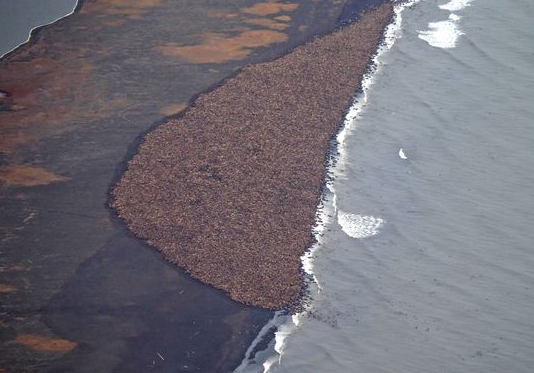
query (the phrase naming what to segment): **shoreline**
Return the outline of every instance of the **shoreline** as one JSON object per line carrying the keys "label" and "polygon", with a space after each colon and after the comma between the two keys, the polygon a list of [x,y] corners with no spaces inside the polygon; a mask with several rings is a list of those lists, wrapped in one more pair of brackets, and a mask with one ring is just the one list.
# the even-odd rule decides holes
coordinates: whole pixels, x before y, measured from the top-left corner
{"label": "shoreline", "polygon": [[[225,80],[211,92],[202,94],[177,118],[172,119],[146,135],[122,178],[111,192],[110,204],[135,234],[163,253],[166,259],[182,267],[195,278],[227,292],[234,300],[257,307],[276,309],[297,305],[302,298],[303,282],[300,256],[312,245],[316,211],[321,198],[326,178],[326,165],[331,155],[330,143],[341,127],[355,91],[361,90],[360,83],[383,36],[383,31],[393,15],[393,4],[386,4],[367,12],[357,21],[296,48],[287,54],[273,61],[245,67],[234,76]],[[268,86],[270,78],[291,68],[291,63],[310,68],[314,57],[304,63],[301,55],[281,69],[275,67],[308,50],[308,59],[324,39],[330,42],[323,57],[333,53],[348,53],[343,48],[332,51],[341,34],[363,25],[374,32],[358,41],[366,46],[365,52],[348,57],[338,65],[344,68],[348,61],[357,60],[358,74],[351,71],[334,83],[336,77],[322,71],[323,84],[345,84],[343,98],[337,97],[335,114],[323,107],[319,110],[321,118],[313,124],[329,123],[328,127],[315,132],[316,137],[307,139],[308,154],[293,153],[293,160],[284,154],[298,148],[295,139],[306,135],[309,129],[302,126],[287,139],[287,130],[274,123],[289,119],[277,114],[286,104],[280,101],[272,108],[264,110],[255,97],[262,97],[267,106],[281,91],[263,92],[260,87]],[[293,86],[303,86],[310,91],[305,98],[320,106],[338,91],[339,86],[317,99],[317,86],[307,85],[305,79],[293,76]],[[301,175],[295,184],[287,173],[280,178],[280,169],[270,169],[279,160],[292,165],[292,172]],[[271,128],[261,132],[249,125],[260,114]],[[309,155],[314,158],[313,164],[307,164],[313,171],[305,175],[296,166],[295,159],[306,163]],[[292,91],[292,109],[297,110],[309,102],[295,102],[298,91]],[[244,229],[251,217],[263,224],[262,234],[250,224]],[[286,221],[295,221],[303,214],[295,228],[275,221],[281,217]],[[291,251],[290,256],[276,244],[267,242],[276,236],[284,248]],[[218,206],[222,193],[226,199],[224,203],[231,206],[237,202],[236,209]],[[230,125],[221,118],[221,111],[238,122]],[[242,140],[232,132],[236,124],[246,137]],[[262,173],[251,176],[259,166],[272,179],[264,179]],[[321,151],[314,153],[309,145],[314,142],[320,143]],[[207,129],[200,132],[194,123],[210,123]],[[284,148],[268,140],[272,134],[276,141],[287,142]],[[314,115],[313,110],[300,112],[301,118]],[[173,160],[186,158],[189,163],[175,165]],[[247,190],[239,190],[243,179],[249,183]],[[175,140],[179,137],[197,139],[195,144],[187,140]],[[225,152],[232,153],[233,160],[225,160]],[[294,118],[290,118],[291,126],[300,126]],[[211,130],[218,133],[206,138],[206,132]],[[257,212],[258,206],[266,203],[268,207]],[[232,109],[237,101],[241,105],[238,111]],[[262,187],[253,186],[258,180],[264,183]],[[318,76],[311,68],[309,78]],[[175,149],[187,149],[186,156]],[[263,248],[249,247],[251,242]],[[264,70],[270,70],[270,74],[262,75]],[[268,183],[278,177],[278,183]],[[265,190],[272,190],[270,195],[265,195]],[[272,195],[277,190],[284,195]],[[357,31],[352,38],[360,38]],[[168,185],[167,189],[158,186],[162,184]],[[373,15],[379,18],[369,22]],[[289,230],[285,237],[279,234]],[[240,172],[239,168],[246,169],[246,173]],[[231,90],[239,91],[238,97]],[[276,119],[269,122],[270,115]],[[181,215],[180,209],[188,211]]]}

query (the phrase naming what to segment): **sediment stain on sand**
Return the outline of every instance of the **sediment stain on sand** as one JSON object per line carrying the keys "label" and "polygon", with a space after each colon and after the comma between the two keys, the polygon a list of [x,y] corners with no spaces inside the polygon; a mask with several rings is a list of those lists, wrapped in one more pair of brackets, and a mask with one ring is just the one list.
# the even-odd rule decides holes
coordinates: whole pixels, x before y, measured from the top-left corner
{"label": "sediment stain on sand", "polygon": [[[292,21],[290,15],[282,15],[272,18],[268,18],[269,15],[275,15],[283,11],[293,11],[298,8],[298,4],[260,3],[251,7],[240,9],[240,13],[210,12],[207,13],[208,17],[230,20],[239,20],[247,24],[253,25],[275,30],[282,31],[290,26],[286,22]],[[292,6],[297,4],[297,7]]]}
{"label": "sediment stain on sand", "polygon": [[277,22],[271,19],[265,18],[254,18],[256,19],[251,19],[244,21],[247,23],[254,25],[265,27],[270,29],[279,30],[283,30],[290,26],[289,25],[285,23]]}
{"label": "sediment stain on sand", "polygon": [[60,182],[68,180],[67,178],[49,171],[41,167],[26,165],[20,165],[18,166],[11,166],[6,168],[0,169],[0,179],[5,183],[9,185],[16,185],[30,187]]}
{"label": "sediment stain on sand", "polygon": [[162,108],[159,112],[163,115],[168,116],[176,114],[184,110],[188,105],[187,103],[179,102],[181,103],[170,104]]}
{"label": "sediment stain on sand", "polygon": [[123,97],[104,98],[99,90],[94,87],[94,65],[86,57],[88,48],[79,47],[68,47],[60,45],[55,46],[54,56],[50,56],[47,45],[38,48],[21,50],[17,55],[12,57],[9,64],[3,66],[0,70],[0,89],[9,93],[8,97],[0,98],[0,105],[4,108],[0,112],[0,151],[10,156],[21,146],[36,148],[39,141],[44,138],[54,136],[70,130],[71,124],[89,120],[112,112],[124,106],[125,102]]}
{"label": "sediment stain on sand", "polygon": [[5,284],[0,284],[0,293],[13,293],[17,292],[17,288],[11,285]]}
{"label": "sediment stain on sand", "polygon": [[21,272],[26,270],[27,268],[27,267],[21,264],[12,264],[14,265],[4,266],[0,266],[0,272]]}
{"label": "sediment stain on sand", "polygon": [[273,17],[275,18],[273,19],[284,22],[288,22],[291,21],[291,16],[287,15],[282,15],[280,16]]}
{"label": "sediment stain on sand", "polygon": [[260,16],[264,16],[273,14],[277,14],[283,12],[292,12],[296,10],[299,6],[299,4],[293,3],[269,3],[265,2],[263,3],[258,3],[250,7],[242,8],[242,12],[256,15]]}
{"label": "sediment stain on sand", "polygon": [[174,56],[183,58],[192,63],[221,63],[233,60],[239,60],[248,57],[254,48],[265,46],[275,43],[283,42],[288,40],[288,36],[282,32],[271,30],[249,30],[241,33],[235,37],[229,37],[223,34],[209,33],[202,35],[203,40],[202,44],[189,46],[183,46],[171,44],[156,46],[155,49],[166,56]]}
{"label": "sediment stain on sand", "polygon": [[64,339],[50,338],[38,335],[32,334],[19,334],[13,342],[14,343],[23,345],[36,351],[45,353],[50,352],[59,353],[64,354],[69,352],[74,349],[77,345],[77,343]]}
{"label": "sediment stain on sand", "polygon": [[213,18],[227,20],[232,19],[237,19],[235,18],[239,17],[239,13],[231,12],[219,12],[209,11],[208,13],[207,11],[207,16]]}
{"label": "sediment stain on sand", "polygon": [[81,12],[81,13],[92,12],[97,12],[112,15],[116,15],[125,16],[132,19],[139,19],[152,8],[154,8],[162,4],[163,0],[101,0],[97,2],[86,2]]}

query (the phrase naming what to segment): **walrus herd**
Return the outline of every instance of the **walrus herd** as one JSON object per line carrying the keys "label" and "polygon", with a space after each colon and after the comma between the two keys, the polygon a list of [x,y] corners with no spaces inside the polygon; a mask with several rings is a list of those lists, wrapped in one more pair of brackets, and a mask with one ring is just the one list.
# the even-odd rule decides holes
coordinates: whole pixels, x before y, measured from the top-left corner
{"label": "walrus herd", "polygon": [[255,306],[275,309],[298,303],[303,285],[300,257],[313,241],[313,229],[324,183],[330,140],[338,131],[355,92],[359,90],[362,78],[393,14],[393,4],[386,4],[360,15],[358,20],[330,34],[316,38],[274,61],[248,66],[213,90],[198,97],[180,117],[168,121],[146,135],[122,177],[112,190],[110,205],[126,223],[133,233],[164,254],[165,258],[183,268],[194,277],[226,292],[236,301]]}

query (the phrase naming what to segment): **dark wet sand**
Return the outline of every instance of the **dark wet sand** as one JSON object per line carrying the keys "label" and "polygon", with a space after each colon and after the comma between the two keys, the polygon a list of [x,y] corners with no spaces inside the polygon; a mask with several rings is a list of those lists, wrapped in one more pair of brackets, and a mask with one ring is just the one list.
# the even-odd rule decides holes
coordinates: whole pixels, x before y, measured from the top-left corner
{"label": "dark wet sand", "polygon": [[329,149],[329,140],[335,135],[381,37],[384,27],[392,17],[392,4],[387,4],[360,16],[358,21],[335,32],[298,47],[290,53],[274,61],[248,66],[215,90],[199,97],[180,118],[171,120],[147,135],[124,175],[113,191],[112,205],[134,233],[161,251],[168,260],[186,269],[192,276],[227,292],[234,300],[257,307],[279,308],[294,304],[298,301],[302,286],[300,257],[311,243],[316,209],[320,199]]}
{"label": "dark wet sand", "polygon": [[[271,316],[270,312],[247,307],[231,300],[222,292],[192,279],[138,239],[132,236],[106,205],[110,186],[119,178],[137,146],[140,135],[162,121],[164,117],[178,113],[199,93],[207,90],[244,65],[274,59],[314,35],[325,33],[336,24],[346,2],[330,1],[293,1],[293,6],[273,14],[253,0],[238,0],[216,3],[199,0],[180,8],[171,0],[132,1],[98,0],[83,1],[75,14],[34,33],[31,42],[0,61],[0,91],[9,93],[0,98],[0,368],[12,372],[91,372],[182,371],[198,369],[205,372],[229,371],[238,364],[255,332]],[[214,41],[222,44],[221,53],[207,61]],[[355,1],[352,8],[361,9],[376,1]]]}

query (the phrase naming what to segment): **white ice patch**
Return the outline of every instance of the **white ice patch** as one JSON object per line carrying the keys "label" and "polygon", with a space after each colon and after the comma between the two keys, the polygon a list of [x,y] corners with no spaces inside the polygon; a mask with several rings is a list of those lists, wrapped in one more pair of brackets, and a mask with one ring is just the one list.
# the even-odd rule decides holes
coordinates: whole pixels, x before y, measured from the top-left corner
{"label": "white ice patch", "polygon": [[439,6],[440,9],[446,10],[452,12],[456,12],[465,8],[470,5],[470,4],[472,0],[452,0],[447,3]]}
{"label": "white ice patch", "polygon": [[450,14],[448,20],[436,22],[432,22],[428,24],[428,30],[423,31],[419,31],[419,38],[426,41],[430,45],[439,48],[448,49],[456,47],[458,38],[464,33],[459,29],[458,22],[460,17],[454,14]]}
{"label": "white ice patch", "polygon": [[345,233],[351,237],[356,238],[365,238],[373,236],[379,233],[380,227],[384,224],[384,220],[380,218],[369,216],[360,215],[338,211],[338,222],[342,228]]}

